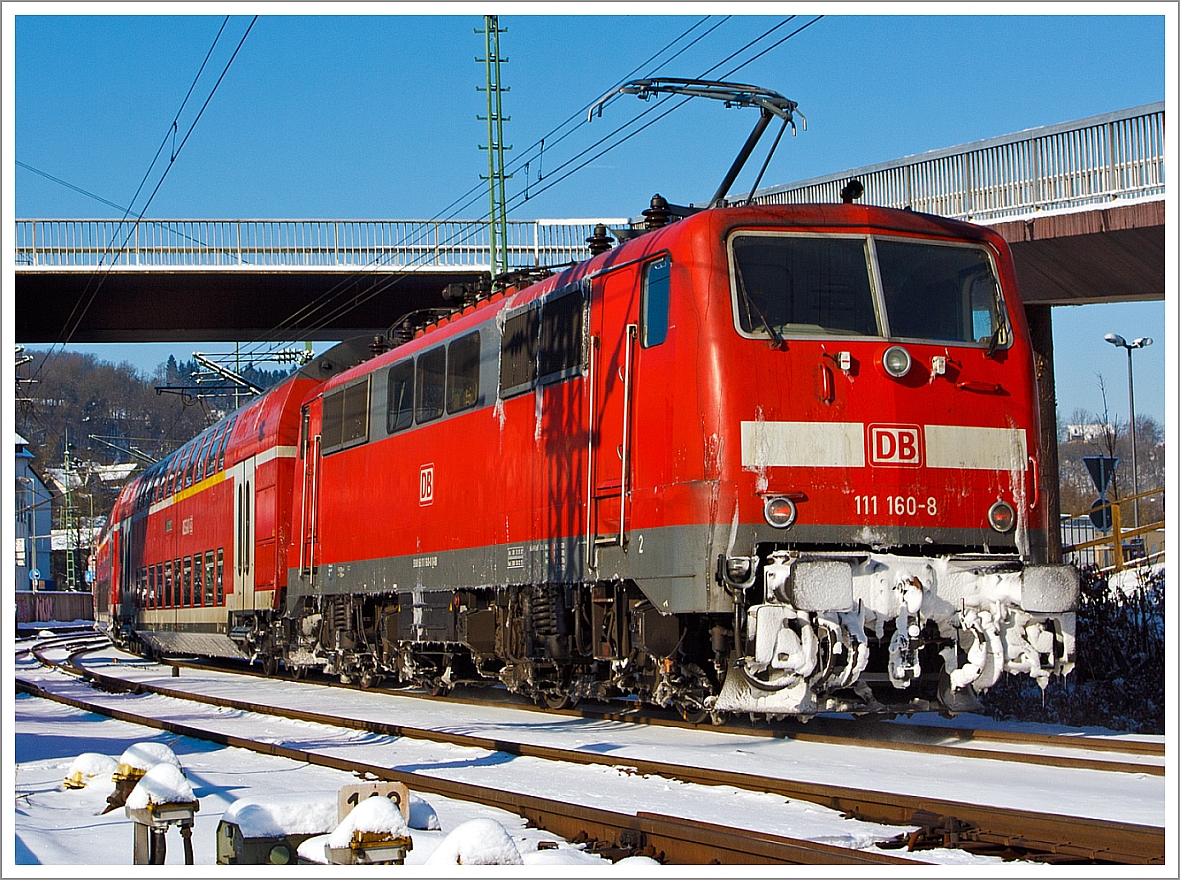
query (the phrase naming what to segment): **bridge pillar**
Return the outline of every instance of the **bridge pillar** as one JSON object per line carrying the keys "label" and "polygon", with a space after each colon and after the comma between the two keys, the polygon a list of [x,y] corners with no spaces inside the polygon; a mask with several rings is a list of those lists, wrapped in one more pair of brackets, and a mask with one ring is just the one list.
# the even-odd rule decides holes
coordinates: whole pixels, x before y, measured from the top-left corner
{"label": "bridge pillar", "polygon": [[1053,359],[1052,307],[1048,305],[1024,304],[1034,353],[1039,403],[1042,459],[1039,463],[1040,503],[1043,507],[1047,529],[1046,563],[1059,563],[1063,560],[1060,527],[1060,481],[1057,436],[1055,383]]}

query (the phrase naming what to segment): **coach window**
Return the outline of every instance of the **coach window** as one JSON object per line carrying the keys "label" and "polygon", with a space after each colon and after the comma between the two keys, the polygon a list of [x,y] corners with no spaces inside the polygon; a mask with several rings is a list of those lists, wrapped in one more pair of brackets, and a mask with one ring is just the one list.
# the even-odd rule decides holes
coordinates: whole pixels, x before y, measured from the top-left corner
{"label": "coach window", "polygon": [[155,588],[157,592],[162,592],[164,581],[164,563],[157,563],[155,567]]}
{"label": "coach window", "polygon": [[454,413],[470,408],[476,404],[479,390],[480,339],[478,331],[455,340],[448,346],[447,373],[447,413]]}
{"label": "coach window", "polygon": [[173,565],[171,561],[164,563],[164,602],[167,607],[173,607],[175,603],[174,599],[173,584]]}
{"label": "coach window", "polygon": [[213,432],[209,431],[201,438],[201,442],[193,459],[192,474],[191,482],[194,484],[199,483],[204,477],[204,470],[209,448],[211,444],[213,436]]}
{"label": "coach window", "polygon": [[168,460],[167,471],[167,480],[164,492],[164,497],[172,496],[174,488],[179,455],[177,453],[173,453]]}
{"label": "coach window", "polygon": [[191,557],[185,557],[182,564],[181,560],[177,560],[177,570],[183,569],[183,605],[190,608],[192,604],[192,582],[191,561]]}
{"label": "coach window", "polygon": [[446,350],[440,347],[420,355],[417,360],[415,417],[418,423],[423,423],[437,418],[443,414],[445,392]]}
{"label": "coach window", "polygon": [[214,604],[214,582],[215,570],[214,553],[211,549],[204,553],[204,604],[210,606]]}
{"label": "coach window", "polygon": [[213,474],[216,458],[216,451],[219,444],[223,425],[219,425],[211,432],[209,443],[206,445],[202,469],[202,479]]}
{"label": "coach window", "polygon": [[195,455],[197,445],[195,440],[186,444],[180,473],[178,476],[176,488],[178,492],[192,484],[192,472],[191,463]]}
{"label": "coach window", "polygon": [[584,300],[580,285],[554,294],[542,307],[538,359],[538,377],[541,382],[556,381],[576,374],[582,365],[583,348]]}
{"label": "coach window", "polygon": [[193,604],[196,606],[203,604],[203,577],[202,556],[199,552],[192,557],[193,583]]}
{"label": "coach window", "polygon": [[387,433],[392,433],[410,427],[413,423],[414,377],[414,360],[408,360],[394,365],[389,371],[387,384],[388,388],[387,413]]}
{"label": "coach window", "polygon": [[644,348],[655,346],[664,342],[667,336],[669,320],[670,282],[670,259],[666,256],[661,259],[645,266],[642,299],[642,344]]}
{"label": "coach window", "polygon": [[216,605],[220,606],[224,604],[224,548],[217,548],[216,575]]}
{"label": "coach window", "polygon": [[539,319],[537,307],[531,306],[505,321],[501,345],[500,370],[500,396],[504,398],[531,388],[537,379],[537,354]]}
{"label": "coach window", "polygon": [[154,593],[157,589],[156,567],[152,565],[148,567],[147,575],[148,573],[147,588],[149,593]]}
{"label": "coach window", "polygon": [[237,417],[233,417],[227,422],[224,429],[218,451],[217,462],[216,467],[218,471],[223,470],[225,454],[228,443],[229,436],[232,430]]}

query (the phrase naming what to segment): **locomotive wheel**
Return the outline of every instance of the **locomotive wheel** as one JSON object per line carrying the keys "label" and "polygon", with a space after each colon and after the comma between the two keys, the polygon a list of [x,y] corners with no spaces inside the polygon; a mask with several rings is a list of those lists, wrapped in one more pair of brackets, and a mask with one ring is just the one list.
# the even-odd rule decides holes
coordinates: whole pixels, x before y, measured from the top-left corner
{"label": "locomotive wheel", "polygon": [[568,708],[574,703],[568,693],[547,692],[540,695],[538,701],[548,709],[557,710]]}
{"label": "locomotive wheel", "polygon": [[[703,707],[691,708],[684,706],[679,706],[678,711],[682,719],[687,722],[694,725],[703,724],[706,720],[711,718],[712,713]],[[721,723],[714,717],[713,724]]]}
{"label": "locomotive wheel", "polygon": [[279,667],[279,661],[277,657],[273,655],[266,655],[262,661],[262,666],[263,672],[268,678],[277,674]]}

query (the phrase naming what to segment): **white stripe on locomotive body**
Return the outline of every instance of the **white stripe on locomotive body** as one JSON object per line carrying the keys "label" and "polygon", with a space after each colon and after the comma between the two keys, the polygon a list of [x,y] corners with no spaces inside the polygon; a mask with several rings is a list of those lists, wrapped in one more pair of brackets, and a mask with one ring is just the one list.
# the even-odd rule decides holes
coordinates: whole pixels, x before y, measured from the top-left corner
{"label": "white stripe on locomotive body", "polygon": [[[865,468],[865,427],[864,423],[830,422],[824,423],[796,422],[742,421],[741,426],[741,461],[744,468],[756,469],[770,467],[830,467]],[[968,427],[951,425],[925,425],[925,467],[977,470],[1024,471],[1028,466],[1027,439],[1025,429],[1008,428]]]}
{"label": "white stripe on locomotive body", "polygon": [[990,428],[941,425],[926,425],[925,430],[926,456],[927,467],[1003,471],[1025,471],[1028,464],[1028,455],[1025,430],[1012,428]]}
{"label": "white stripe on locomotive body", "polygon": [[743,468],[780,467],[864,467],[864,424],[843,422],[788,422],[742,421],[741,426],[741,454]]}

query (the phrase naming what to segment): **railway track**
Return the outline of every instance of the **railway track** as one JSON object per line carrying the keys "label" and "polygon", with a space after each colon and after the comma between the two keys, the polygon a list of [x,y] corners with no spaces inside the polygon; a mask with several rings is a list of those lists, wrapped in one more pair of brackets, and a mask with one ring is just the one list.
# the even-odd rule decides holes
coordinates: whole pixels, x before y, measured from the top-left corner
{"label": "railway track", "polygon": [[880,865],[921,864],[919,858],[849,848],[755,831],[744,832],[733,828],[645,811],[628,814],[435,777],[266,741],[258,741],[187,723],[145,717],[97,702],[57,693],[30,681],[18,678],[15,684],[20,691],[116,719],[206,741],[347,772],[363,778],[402,782],[415,792],[477,802],[521,815],[532,825],[584,845],[586,850],[614,859],[632,855],[647,855],[668,864],[771,865],[775,864]]}
{"label": "railway track", "polygon": [[[638,773],[709,785],[724,785],[817,803],[867,821],[919,827],[898,837],[897,845],[912,849],[935,845],[955,845],[981,854],[1033,858],[1051,862],[1153,864],[1163,861],[1163,831],[1156,827],[989,807],[948,800],[871,791],[652,761],[644,761],[518,742],[292,709],[278,710],[248,701],[205,695],[143,682],[131,682],[84,668],[75,662],[73,671],[105,689],[151,693],[223,707],[399,737],[404,737],[555,761],[616,766],[623,763]],[[79,654],[94,650],[88,645]]]}
{"label": "railway track", "polygon": [[[730,718],[724,726],[687,721],[670,713],[644,706],[621,713],[617,707],[583,704],[576,708],[554,709],[540,707],[528,700],[504,693],[503,705],[549,717],[555,715],[683,729],[706,729],[718,732],[826,744],[854,744],[861,747],[963,758],[974,758],[1071,769],[1087,769],[1164,776],[1164,744],[1159,742],[1000,730],[974,729],[940,725],[895,723],[864,718],[815,717],[806,722],[790,721],[749,723],[740,718]],[[378,692],[427,701],[485,706],[490,703],[486,696],[468,697],[454,691],[442,696],[402,689],[361,688],[325,678],[317,684],[366,692]],[[159,661],[174,668],[214,669],[265,678],[265,674],[249,667],[173,659]]]}

